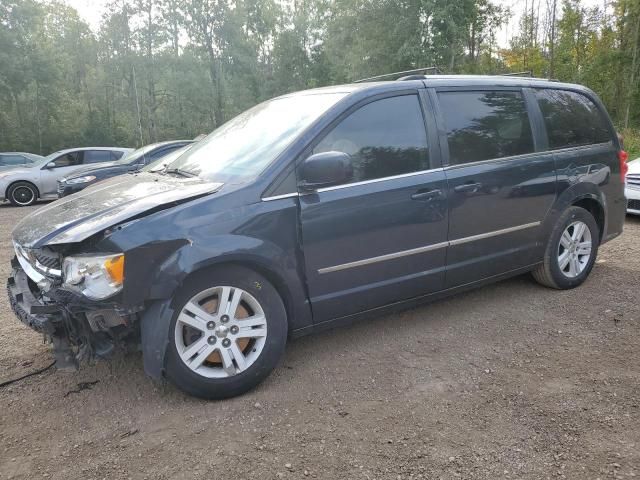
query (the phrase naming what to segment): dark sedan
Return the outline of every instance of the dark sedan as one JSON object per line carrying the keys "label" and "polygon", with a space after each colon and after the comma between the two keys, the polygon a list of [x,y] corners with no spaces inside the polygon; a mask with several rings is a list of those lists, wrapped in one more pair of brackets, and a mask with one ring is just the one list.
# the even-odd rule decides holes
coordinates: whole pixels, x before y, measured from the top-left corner
{"label": "dark sedan", "polygon": [[134,151],[120,160],[94,167],[87,168],[75,171],[72,175],[58,181],[58,196],[61,198],[81,190],[99,181],[137,170],[185,146],[193,143],[193,140],[178,140],[151,144]]}

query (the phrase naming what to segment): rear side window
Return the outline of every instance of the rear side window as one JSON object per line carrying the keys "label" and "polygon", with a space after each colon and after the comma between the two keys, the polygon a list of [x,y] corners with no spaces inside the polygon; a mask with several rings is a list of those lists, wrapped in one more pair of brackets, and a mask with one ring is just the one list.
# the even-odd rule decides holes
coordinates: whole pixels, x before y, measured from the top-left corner
{"label": "rear side window", "polygon": [[98,150],[94,151],[84,151],[84,164],[88,164],[104,162],[111,161],[112,157],[110,151],[106,150]]}
{"label": "rear side window", "polygon": [[602,113],[590,99],[580,93],[569,91],[542,89],[535,92],[544,118],[550,149],[556,149],[609,142],[611,138],[607,123]]}
{"label": "rear side window", "polygon": [[521,91],[464,91],[460,92],[438,92],[439,101],[446,127],[449,149],[449,165],[455,165],[530,153],[534,151],[532,132],[524,100]]}
{"label": "rear side window", "polygon": [[120,151],[112,151],[111,154],[113,159],[116,160],[120,159],[124,154],[126,152]]}
{"label": "rear side window", "polygon": [[339,123],[315,148],[313,154],[329,151],[339,151],[351,155],[354,173],[353,182],[357,182],[425,170],[429,168],[426,131],[423,116],[417,95],[406,95],[378,100],[362,106]]}

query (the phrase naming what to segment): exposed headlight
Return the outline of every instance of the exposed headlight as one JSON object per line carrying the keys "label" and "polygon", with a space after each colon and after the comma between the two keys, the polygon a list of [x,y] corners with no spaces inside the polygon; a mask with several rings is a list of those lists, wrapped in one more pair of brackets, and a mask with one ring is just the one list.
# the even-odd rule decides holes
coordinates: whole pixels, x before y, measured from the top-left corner
{"label": "exposed headlight", "polygon": [[64,259],[63,266],[63,279],[65,287],[76,291],[93,300],[101,300],[116,294],[122,289],[124,278],[124,254],[114,254],[99,256],[71,256]]}
{"label": "exposed headlight", "polygon": [[96,179],[96,177],[91,175],[87,176],[84,176],[70,179],[66,179],[60,181],[68,184],[76,184],[87,183],[92,181]]}

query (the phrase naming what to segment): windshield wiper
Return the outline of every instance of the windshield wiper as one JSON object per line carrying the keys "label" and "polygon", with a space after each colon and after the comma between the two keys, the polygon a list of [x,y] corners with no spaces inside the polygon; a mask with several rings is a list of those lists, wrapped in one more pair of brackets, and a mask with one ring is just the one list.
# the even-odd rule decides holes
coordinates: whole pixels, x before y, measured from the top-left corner
{"label": "windshield wiper", "polygon": [[160,173],[167,174],[177,174],[186,177],[191,178],[196,177],[198,176],[194,173],[178,168],[172,168],[170,169],[166,168]]}

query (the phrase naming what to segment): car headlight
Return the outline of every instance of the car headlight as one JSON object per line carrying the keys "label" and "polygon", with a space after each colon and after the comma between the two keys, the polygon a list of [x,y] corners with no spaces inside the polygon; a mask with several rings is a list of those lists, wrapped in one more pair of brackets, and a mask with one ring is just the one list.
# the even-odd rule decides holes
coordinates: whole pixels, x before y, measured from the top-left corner
{"label": "car headlight", "polygon": [[116,294],[122,289],[124,278],[124,264],[125,258],[124,254],[94,256],[84,255],[65,257],[63,264],[63,278],[64,286],[80,293],[92,300],[101,300]]}
{"label": "car headlight", "polygon": [[91,175],[87,176],[85,176],[69,179],[65,179],[64,181],[60,181],[71,185],[72,184],[78,184],[87,183],[92,181],[96,179],[96,177]]}

